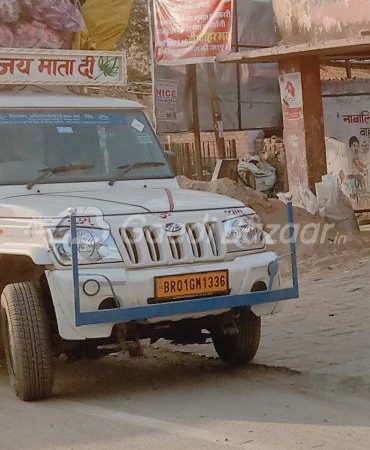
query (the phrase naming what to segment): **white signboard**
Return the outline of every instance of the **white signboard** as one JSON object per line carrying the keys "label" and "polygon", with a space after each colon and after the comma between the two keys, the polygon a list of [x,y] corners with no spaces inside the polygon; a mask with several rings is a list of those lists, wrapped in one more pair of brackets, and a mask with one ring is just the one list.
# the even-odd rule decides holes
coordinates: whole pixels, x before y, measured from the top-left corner
{"label": "white signboard", "polygon": [[156,80],[155,90],[156,118],[159,121],[177,121],[177,111],[178,89],[177,80]]}
{"label": "white signboard", "polygon": [[228,53],[231,49],[232,38],[233,0],[174,0],[154,0],[154,22],[155,54],[158,65],[173,66],[200,63],[213,62],[218,55]]}
{"label": "white signboard", "polygon": [[58,50],[8,49],[0,49],[0,84],[15,85],[63,85],[110,86],[126,84],[127,76],[126,56],[124,52],[107,52]]}

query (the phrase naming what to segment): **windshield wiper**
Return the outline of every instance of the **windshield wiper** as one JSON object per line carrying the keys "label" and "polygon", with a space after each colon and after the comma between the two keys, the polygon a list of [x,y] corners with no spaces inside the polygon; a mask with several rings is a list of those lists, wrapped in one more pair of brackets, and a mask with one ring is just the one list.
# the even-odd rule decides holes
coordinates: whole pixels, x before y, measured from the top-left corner
{"label": "windshield wiper", "polygon": [[114,183],[120,179],[132,170],[139,168],[154,167],[159,167],[164,166],[167,164],[163,162],[152,162],[146,161],[148,162],[138,162],[128,165],[121,166],[116,169],[121,171],[113,178],[109,181],[109,185],[113,187]]}
{"label": "windshield wiper", "polygon": [[48,177],[52,175],[60,173],[64,173],[83,170],[95,168],[95,166],[93,165],[82,165],[71,164],[67,165],[61,165],[53,168],[49,168],[40,170],[42,174],[36,179],[32,181],[31,180],[27,186],[27,190],[31,190],[34,185],[38,184],[43,180]]}

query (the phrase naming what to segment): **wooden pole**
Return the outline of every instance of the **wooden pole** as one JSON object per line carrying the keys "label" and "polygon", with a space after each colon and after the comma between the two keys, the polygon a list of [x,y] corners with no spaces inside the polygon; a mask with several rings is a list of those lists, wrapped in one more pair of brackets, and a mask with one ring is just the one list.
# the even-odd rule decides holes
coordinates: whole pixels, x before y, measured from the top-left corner
{"label": "wooden pole", "polygon": [[154,12],[152,9],[152,2],[149,0],[147,2],[148,11],[150,43],[150,57],[151,67],[152,89],[152,96],[153,114],[152,118],[154,131],[157,132],[157,127],[156,106],[156,89],[155,66],[155,42],[153,30],[154,30],[154,18],[153,16]]}
{"label": "wooden pole", "polygon": [[346,64],[346,74],[348,79],[351,79],[352,78],[351,61],[349,60],[347,60],[345,64]]}
{"label": "wooden pole", "polygon": [[201,139],[200,129],[199,106],[197,86],[197,69],[195,64],[186,66],[187,74],[189,78],[191,86],[192,98],[193,127],[194,136],[195,144],[195,151],[196,173],[198,180],[202,180],[203,176],[202,164]]}
{"label": "wooden pole", "polygon": [[[239,131],[242,131],[242,124],[241,89],[241,64],[236,64],[237,84],[237,92],[238,112],[237,110],[238,117],[238,121]],[[236,4],[234,8],[233,21],[233,27],[235,31],[235,52],[238,53],[239,51],[239,32],[238,13],[238,9]]]}
{"label": "wooden pole", "polygon": [[235,139],[230,142],[231,150],[231,159],[237,159],[237,148],[236,141]]}
{"label": "wooden pole", "polygon": [[191,146],[189,143],[185,143],[184,146],[183,158],[184,162],[184,169],[183,173],[187,178],[191,178],[192,177],[191,158],[190,159],[191,151]]}
{"label": "wooden pole", "polygon": [[221,103],[217,92],[216,77],[215,67],[214,63],[210,63],[212,64],[208,64],[208,71],[210,87],[211,91],[212,105],[213,119],[215,132],[217,153],[219,159],[226,159],[226,152],[224,134],[224,130],[222,116]]}

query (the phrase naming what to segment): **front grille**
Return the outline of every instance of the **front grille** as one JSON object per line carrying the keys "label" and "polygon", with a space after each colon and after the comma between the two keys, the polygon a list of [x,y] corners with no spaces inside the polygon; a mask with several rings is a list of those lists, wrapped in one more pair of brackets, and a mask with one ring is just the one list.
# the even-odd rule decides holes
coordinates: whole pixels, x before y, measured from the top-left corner
{"label": "front grille", "polygon": [[204,224],[192,223],[184,224],[180,232],[165,232],[161,226],[149,226],[141,228],[127,228],[121,229],[121,235],[124,246],[125,253],[124,258],[127,265],[131,266],[142,267],[156,265],[162,265],[200,262],[218,260],[225,256],[226,251],[222,246],[219,238],[220,234],[216,222],[208,222]]}

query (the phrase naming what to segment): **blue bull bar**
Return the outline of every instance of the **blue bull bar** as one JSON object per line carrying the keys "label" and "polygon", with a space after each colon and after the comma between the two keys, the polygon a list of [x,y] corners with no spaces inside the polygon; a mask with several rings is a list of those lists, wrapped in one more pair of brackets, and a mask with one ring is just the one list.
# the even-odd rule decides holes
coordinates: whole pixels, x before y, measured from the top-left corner
{"label": "blue bull bar", "polygon": [[[239,295],[231,295],[201,298],[153,304],[145,306],[85,312],[81,312],[80,301],[77,232],[76,209],[70,208],[72,248],[72,265],[74,289],[75,315],[76,326],[125,322],[149,319],[166,318],[181,315],[204,313],[215,311],[283,301],[299,298],[298,277],[293,208],[291,200],[287,205],[289,226],[290,252],[291,261],[292,273],[292,287],[283,289],[273,290],[274,280],[278,272],[279,262],[283,256],[278,257],[269,267],[270,278],[268,290],[260,292],[255,292]],[[111,287],[114,294],[113,286]]]}

